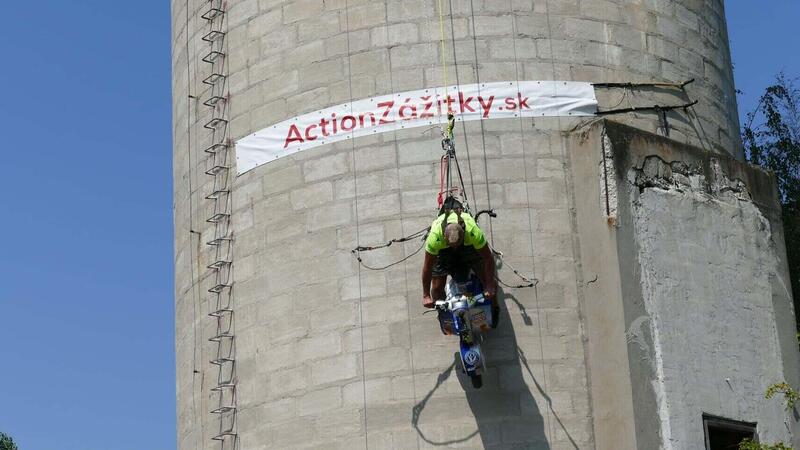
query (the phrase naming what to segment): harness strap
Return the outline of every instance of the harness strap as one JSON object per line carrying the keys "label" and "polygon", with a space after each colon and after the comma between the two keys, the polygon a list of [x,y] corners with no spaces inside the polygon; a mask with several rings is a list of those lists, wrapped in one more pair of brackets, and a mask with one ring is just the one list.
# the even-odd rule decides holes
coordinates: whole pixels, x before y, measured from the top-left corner
{"label": "harness strap", "polygon": [[461,215],[463,209],[460,207],[452,209],[447,209],[444,214],[444,218],[441,225],[441,232],[443,237],[445,234],[445,229],[448,223],[448,219],[451,214],[455,213],[457,216],[458,224],[462,230],[466,233],[466,225]]}

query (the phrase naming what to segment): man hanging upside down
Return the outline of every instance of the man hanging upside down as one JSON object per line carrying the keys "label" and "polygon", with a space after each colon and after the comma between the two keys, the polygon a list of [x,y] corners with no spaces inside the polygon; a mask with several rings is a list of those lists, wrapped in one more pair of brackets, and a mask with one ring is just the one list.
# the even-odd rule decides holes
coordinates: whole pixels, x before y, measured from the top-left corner
{"label": "man hanging upside down", "polygon": [[484,285],[484,297],[491,300],[493,316],[497,316],[499,310],[496,297],[495,274],[496,269],[494,256],[487,243],[483,232],[469,214],[458,208],[440,215],[433,221],[425,245],[425,255],[422,269],[423,307],[432,308],[437,300],[444,299],[446,279],[448,274],[457,280],[466,280],[471,268]]}

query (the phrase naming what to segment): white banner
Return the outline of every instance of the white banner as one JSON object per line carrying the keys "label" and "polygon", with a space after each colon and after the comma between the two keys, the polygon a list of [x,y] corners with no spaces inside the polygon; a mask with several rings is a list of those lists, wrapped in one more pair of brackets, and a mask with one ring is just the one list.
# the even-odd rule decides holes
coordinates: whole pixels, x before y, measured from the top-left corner
{"label": "white banner", "polygon": [[355,101],[298,116],[268,127],[240,139],[236,144],[237,171],[240,175],[260,165],[297,152],[326,144],[367,135],[445,123],[448,110],[453,112],[457,121],[484,120],[519,117],[564,116],[590,116],[595,114],[597,103],[593,87],[590,83],[561,81],[522,81],[518,82],[494,82],[449,87],[447,96],[442,88],[433,88],[386,95]]}

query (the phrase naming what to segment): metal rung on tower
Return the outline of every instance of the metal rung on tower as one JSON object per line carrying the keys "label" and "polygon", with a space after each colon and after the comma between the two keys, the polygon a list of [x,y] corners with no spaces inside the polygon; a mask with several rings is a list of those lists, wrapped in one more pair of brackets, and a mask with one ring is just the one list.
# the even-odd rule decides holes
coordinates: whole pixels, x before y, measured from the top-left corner
{"label": "metal rung on tower", "polygon": [[216,30],[212,30],[201,38],[203,41],[210,42],[214,42],[224,38],[225,34],[224,32]]}
{"label": "metal rung on tower", "polygon": [[206,220],[206,222],[211,223],[217,223],[228,218],[230,215],[229,213],[219,212],[221,213],[216,213]]}
{"label": "metal rung on tower", "polygon": [[225,54],[219,51],[213,50],[212,50],[202,58],[202,61],[211,64],[213,64],[218,60],[225,57]]}
{"label": "metal rung on tower", "polygon": [[211,411],[212,414],[222,414],[236,410],[236,406],[222,406]]}
{"label": "metal rung on tower", "polygon": [[229,169],[229,167],[227,166],[220,165],[216,165],[205,171],[205,174],[214,176],[220,173]]}
{"label": "metal rung on tower", "polygon": [[222,391],[226,389],[234,389],[236,385],[233,383],[222,383],[210,389],[212,390],[211,391],[217,392]]}
{"label": "metal rung on tower", "polygon": [[213,118],[205,124],[204,123],[204,128],[212,130],[216,130],[218,128],[222,125],[227,125],[228,121],[224,119],[215,117],[216,118]]}
{"label": "metal rung on tower", "polygon": [[204,150],[204,152],[209,153],[216,153],[220,151],[228,149],[228,145],[224,143],[215,143],[210,146]]}
{"label": "metal rung on tower", "polygon": [[210,269],[214,269],[218,270],[230,265],[231,265],[231,261],[222,260],[218,260],[206,266],[206,267]]}
{"label": "metal rung on tower", "polygon": [[233,240],[232,237],[228,236],[221,236],[223,237],[218,237],[210,241],[206,242],[207,245],[212,246],[217,246],[222,244],[226,242],[229,242]]}
{"label": "metal rung on tower", "polygon": [[211,440],[222,441],[227,437],[235,437],[236,435],[235,431],[231,430],[227,430],[211,438],[213,439]]}
{"label": "metal rung on tower", "polygon": [[225,283],[219,283],[208,289],[208,292],[217,293],[219,293],[223,291],[227,288],[231,288],[231,284]]}
{"label": "metal rung on tower", "polygon": [[220,342],[224,339],[230,339],[235,338],[233,334],[229,332],[224,332],[226,333],[221,333],[214,336],[208,339],[209,341],[214,342]]}
{"label": "metal rung on tower", "polygon": [[208,361],[212,364],[217,365],[222,365],[236,361],[232,358],[226,357],[221,357],[216,359]]}
{"label": "metal rung on tower", "polygon": [[225,13],[222,9],[216,7],[212,7],[200,16],[202,18],[208,21],[212,21],[218,17],[219,17]]}
{"label": "metal rung on tower", "polygon": [[203,78],[202,83],[209,85],[214,85],[223,80],[226,78],[225,75],[218,73],[212,73],[204,79]]}
{"label": "metal rung on tower", "polygon": [[221,308],[216,310],[209,313],[208,312],[208,316],[215,317],[220,318],[218,317],[223,317],[226,315],[234,313],[232,312],[234,311],[230,308],[226,307],[225,308]]}
{"label": "metal rung on tower", "polygon": [[217,189],[212,192],[206,196],[205,195],[205,199],[210,200],[215,200],[220,198],[221,197],[230,193],[230,191],[226,189]]}
{"label": "metal rung on tower", "polygon": [[205,101],[204,100],[203,105],[213,108],[217,106],[220,102],[226,101],[225,97],[220,96],[216,95],[211,97]]}

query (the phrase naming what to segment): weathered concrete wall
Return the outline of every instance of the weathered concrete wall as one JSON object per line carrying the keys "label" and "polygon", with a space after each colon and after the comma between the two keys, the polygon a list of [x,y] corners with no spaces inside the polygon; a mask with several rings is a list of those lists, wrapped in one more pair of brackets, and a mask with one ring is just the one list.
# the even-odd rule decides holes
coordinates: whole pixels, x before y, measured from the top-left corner
{"label": "weathered concrete wall", "polygon": [[791,295],[780,282],[785,274],[779,211],[773,180],[768,174],[725,157],[716,156],[612,125],[608,130],[619,191],[620,260],[623,267],[634,267],[622,281],[630,289],[624,300],[626,337],[628,345],[637,422],[641,422],[637,438],[640,448],[651,448],[655,442],[664,449],[697,448],[703,442],[702,413],[757,423],[761,441],[796,442],[799,428],[795,417],[777,400],[766,400],[763,395],[768,385],[784,381],[798,385],[798,347],[793,338],[793,317]]}
{"label": "weathered concrete wall", "polygon": [[613,164],[605,164],[604,147],[608,140],[604,132],[605,121],[579,132],[570,134],[566,139],[571,165],[570,175],[574,186],[573,197],[575,213],[574,220],[577,233],[577,251],[580,255],[579,273],[583,282],[578,287],[586,342],[587,368],[590,375],[590,388],[595,445],[597,449],[629,449],[658,448],[657,444],[649,447],[637,441],[636,428],[643,426],[634,411],[634,398],[641,401],[631,381],[628,350],[625,333],[625,313],[623,299],[629,296],[624,279],[629,276],[621,260],[625,255],[617,250],[620,240],[628,239],[615,225],[614,219],[618,216],[617,197],[607,186],[615,186],[616,174]]}
{"label": "weathered concrete wall", "polygon": [[[435,447],[444,444],[472,447],[593,448],[594,436],[581,316],[585,280],[574,211],[580,196],[562,131],[578,124],[570,119],[473,122],[457,128],[457,146],[474,208],[495,207],[500,217],[487,227],[493,243],[513,266],[541,280],[536,290],[508,290],[502,328],[486,342],[491,366],[482,392],[471,391],[451,368],[456,342],[439,335],[434,318],[420,315],[419,256],[383,272],[360,270],[349,252],[355,245],[376,243],[423,228],[433,218],[440,144],[432,134],[405,131],[320,147],[265,165],[236,179],[231,213],[235,229],[234,288],[240,448],[289,448],[323,446],[335,448]],[[719,2],[570,0],[566,1],[454,0],[446,28],[456,42],[446,50],[451,82],[551,79],[598,81],[698,80],[688,88],[690,97],[702,100],[693,116],[671,115],[673,138],[738,155],[735,106],[722,7]],[[297,114],[357,98],[442,84],[436,0],[390,1],[342,0],[239,0],[229,2],[226,31],[229,133],[234,139]],[[176,334],[179,448],[211,448],[218,424],[211,415],[214,368],[207,363],[215,346],[207,342],[214,325],[207,317],[210,254],[203,244],[209,239],[206,164],[202,150],[210,143],[202,101],[209,96],[201,81],[209,70],[199,59],[208,49],[200,38],[208,29],[199,16],[205,1],[172,2],[175,153]],[[683,102],[681,93],[610,90],[600,94],[603,105]],[[368,255],[367,263],[378,265],[396,260],[417,249],[411,243]],[[657,130],[655,118],[646,114],[625,119],[647,130]],[[506,267],[500,276],[513,281]]]}
{"label": "weathered concrete wall", "polygon": [[765,400],[764,393],[768,385],[784,381],[800,386],[800,371],[791,294],[785,283],[786,269],[779,207],[773,176],[752,166],[610,122],[596,124],[566,137],[573,191],[581,284],[578,289],[585,335],[596,448],[687,449],[704,448],[703,413],[757,423],[761,442],[783,441],[797,446],[800,436],[795,412],[785,411],[780,399]]}
{"label": "weathered concrete wall", "polygon": [[[731,194],[715,198],[685,185],[683,193],[673,189],[648,188],[635,199],[634,213],[646,314],[639,323],[650,328],[654,346],[645,348],[656,371],[655,388],[663,438],[672,442],[667,448],[689,448],[703,438],[702,422],[698,418],[702,412],[760,424],[759,436],[766,442],[789,441],[790,435],[782,420],[788,417],[781,402],[764,400],[767,385],[785,380],[776,332],[770,279],[778,264],[771,244],[769,223],[754,205]],[[646,328],[630,331],[638,337]]]}

